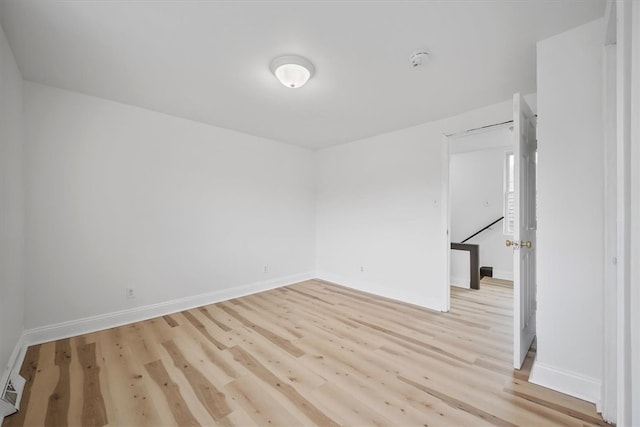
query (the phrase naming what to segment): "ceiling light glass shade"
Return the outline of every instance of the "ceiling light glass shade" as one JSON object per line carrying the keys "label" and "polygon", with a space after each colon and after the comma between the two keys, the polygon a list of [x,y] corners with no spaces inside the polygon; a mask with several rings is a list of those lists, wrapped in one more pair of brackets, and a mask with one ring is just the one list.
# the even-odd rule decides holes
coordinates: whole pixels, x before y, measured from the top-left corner
{"label": "ceiling light glass shade", "polygon": [[302,86],[313,76],[315,69],[313,65],[307,59],[297,56],[283,56],[274,59],[271,63],[270,69],[283,85],[290,88],[298,88]]}

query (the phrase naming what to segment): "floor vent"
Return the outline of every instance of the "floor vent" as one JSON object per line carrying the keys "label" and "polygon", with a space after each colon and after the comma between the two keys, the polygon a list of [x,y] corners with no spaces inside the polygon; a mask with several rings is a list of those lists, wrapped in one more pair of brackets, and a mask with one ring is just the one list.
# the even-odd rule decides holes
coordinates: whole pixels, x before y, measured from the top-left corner
{"label": "floor vent", "polygon": [[19,409],[20,402],[25,383],[25,379],[16,374],[17,375],[11,375],[2,390],[2,394],[0,396],[0,417],[4,417],[13,413]]}

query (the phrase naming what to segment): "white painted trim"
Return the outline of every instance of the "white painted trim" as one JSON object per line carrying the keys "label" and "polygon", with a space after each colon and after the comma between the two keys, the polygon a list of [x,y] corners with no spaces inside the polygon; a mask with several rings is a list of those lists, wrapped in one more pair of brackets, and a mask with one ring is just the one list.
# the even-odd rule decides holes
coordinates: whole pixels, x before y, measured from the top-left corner
{"label": "white painted trim", "polygon": [[535,360],[531,369],[531,373],[529,378],[529,382],[539,385],[594,403],[599,402],[600,398],[601,384],[598,379],[590,377],[542,364]]}
{"label": "white painted trim", "polygon": [[324,281],[374,295],[418,306],[437,311],[442,311],[441,308],[443,305],[441,299],[427,298],[423,298],[419,300],[408,295],[406,296],[399,295],[388,292],[390,288],[363,281],[350,279],[326,272],[318,272],[317,278]]}
{"label": "white painted trim", "polygon": [[450,276],[451,270],[451,251],[450,228],[451,219],[450,198],[449,194],[450,182],[449,176],[450,172],[449,136],[443,134],[441,147],[442,153],[442,175],[441,204],[441,213],[443,220],[443,227],[441,231],[443,248],[446,255],[446,261],[443,265],[444,271],[442,287],[442,301],[440,311],[446,312],[450,311],[450,285],[452,280]]}
{"label": "white painted trim", "polygon": [[141,321],[194,308],[273,289],[311,279],[315,277],[313,271],[276,279],[258,282],[246,285],[183,298],[165,302],[94,316],[26,330],[23,335],[23,345],[25,346],[62,339]]}
{"label": "white painted trim", "polygon": [[615,0],[607,0],[607,5],[606,3],[604,22],[605,22],[604,41],[604,46],[612,45],[616,44],[616,4]]}
{"label": "white painted trim", "polygon": [[[616,328],[617,310],[616,302],[617,296],[617,209],[616,193],[617,169],[616,138],[616,48],[615,44],[605,44],[603,52],[603,112],[604,134],[603,154],[604,172],[604,221],[603,296],[603,332],[602,385],[599,409],[603,417],[607,422],[616,423],[617,404],[616,400],[617,386],[617,332]],[[615,13],[615,3],[609,2],[608,13]],[[611,21],[607,21],[609,26],[615,26],[615,18]],[[615,39],[608,42],[615,43]]]}
{"label": "white painted trim", "polygon": [[497,269],[493,269],[493,277],[498,279],[507,280],[513,281],[514,276],[513,271],[501,270]]}
{"label": "white painted trim", "polygon": [[629,232],[630,240],[630,258],[636,261],[631,263],[630,278],[630,304],[632,308],[630,323],[630,345],[631,357],[630,364],[632,368],[630,373],[631,381],[631,408],[630,413],[632,425],[640,425],[640,291],[640,266],[637,261],[640,257],[640,210],[640,124],[638,120],[640,116],[640,3],[636,1],[631,3],[631,45],[630,112],[632,118],[630,139],[631,151],[630,167],[631,171],[630,186],[630,217],[632,221]]}

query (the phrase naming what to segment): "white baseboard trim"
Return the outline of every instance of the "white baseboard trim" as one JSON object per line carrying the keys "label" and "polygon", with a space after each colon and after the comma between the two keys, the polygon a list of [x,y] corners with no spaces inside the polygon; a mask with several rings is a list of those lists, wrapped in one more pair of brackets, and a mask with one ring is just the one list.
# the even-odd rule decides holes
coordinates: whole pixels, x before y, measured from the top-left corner
{"label": "white baseboard trim", "polygon": [[150,305],[123,310],[30,329],[25,331],[23,335],[23,345],[26,350],[27,346],[71,337],[116,327],[202,306],[265,291],[311,279],[315,277],[314,271],[284,277],[216,291]]}
{"label": "white baseboard trim", "polygon": [[600,398],[601,382],[595,378],[589,377],[576,373],[542,364],[536,360],[533,364],[530,375],[529,382],[543,386],[593,403],[599,402]]}
{"label": "white baseboard trim", "polygon": [[493,277],[496,278],[500,279],[513,281],[513,271],[499,270],[494,269],[493,272]]}
{"label": "white baseboard trim", "polygon": [[445,302],[443,299],[429,298],[425,298],[424,295],[411,295],[395,292],[395,288],[370,283],[363,280],[353,279],[349,279],[332,273],[322,272],[318,272],[317,278],[326,281],[364,292],[426,308],[437,311],[446,311]]}

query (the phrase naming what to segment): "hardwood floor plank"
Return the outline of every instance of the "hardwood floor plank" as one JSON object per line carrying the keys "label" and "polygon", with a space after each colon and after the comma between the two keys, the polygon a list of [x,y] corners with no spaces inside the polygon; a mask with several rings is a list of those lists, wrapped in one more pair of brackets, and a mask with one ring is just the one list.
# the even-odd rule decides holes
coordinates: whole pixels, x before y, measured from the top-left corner
{"label": "hardwood floor plank", "polygon": [[288,353],[278,347],[273,346],[267,339],[251,330],[244,328],[237,331],[240,336],[246,337],[246,341],[240,346],[250,354],[267,369],[284,382],[295,387],[298,391],[303,392],[314,389],[327,381],[308,369],[302,368],[298,362],[298,358],[292,356]]}
{"label": "hardwood floor plank", "polygon": [[200,425],[189,409],[180,392],[178,385],[172,381],[161,360],[156,361],[145,364],[145,368],[150,376],[155,382],[165,395],[166,401],[176,422],[180,426],[198,426]]}
{"label": "hardwood floor plank", "polygon": [[312,299],[316,302],[320,302],[326,304],[330,306],[334,306],[336,304],[332,302],[319,297],[314,295],[310,293],[304,292],[301,290],[297,289],[293,287],[289,287],[288,290],[292,291],[290,292],[295,292],[308,298]]}
{"label": "hardwood floor plank", "polygon": [[199,308],[200,312],[204,315],[212,322],[221,329],[226,332],[230,331],[232,329],[231,328],[222,322],[221,322],[212,316],[211,312],[205,307],[201,307],[202,308]]}
{"label": "hardwood floor plank", "polygon": [[238,320],[245,326],[254,330],[275,344],[296,357],[302,356],[303,352],[288,340],[263,327],[252,322],[240,314],[232,308],[222,303],[220,305],[223,310]]}
{"label": "hardwood floor plank", "polygon": [[467,360],[454,354],[447,352],[436,346],[431,345],[425,342],[397,333],[388,329],[371,323],[362,321],[355,319],[350,319],[355,322],[393,337],[424,348],[440,355],[464,364],[472,363],[472,361]]}
{"label": "hardwood floor plank", "polygon": [[71,360],[71,347],[68,339],[56,341],[55,346],[55,364],[59,369],[59,375],[57,384],[52,394],[50,395],[45,420],[45,424],[51,426],[61,426],[68,425],[68,413],[70,398],[70,377],[69,368]]}
{"label": "hardwood floor plank", "polygon": [[[214,304],[202,307],[207,310],[209,316],[210,316],[214,319],[214,323],[219,323],[225,327],[219,326],[223,331],[227,332],[232,330],[238,327],[242,326],[242,323],[230,315],[221,308],[221,303],[217,303],[219,304]],[[226,326],[228,330],[224,330]]]}
{"label": "hardwood floor plank", "polygon": [[105,405],[100,386],[100,369],[97,363],[96,352],[96,343],[85,344],[78,348],[78,356],[83,369],[84,376],[83,393],[82,392],[83,402],[81,420],[83,426],[100,427],[106,425],[108,422]]}
{"label": "hardwood floor plank", "polygon": [[127,333],[126,326],[113,328],[102,332],[96,335],[96,354],[102,375],[101,382],[101,388],[108,420],[110,425],[121,425],[154,426],[162,425],[162,412],[157,409],[154,402],[151,398],[145,378],[146,373],[136,354],[131,350],[135,348],[128,339],[133,339],[134,335]]}
{"label": "hardwood floor plank", "polygon": [[465,411],[496,426],[511,427],[515,427],[516,425],[487,412],[461,401],[451,397],[439,391],[430,388],[406,378],[400,376],[398,379],[412,386],[441,400],[453,408],[457,408]]}
{"label": "hardwood floor plank", "polygon": [[[234,408],[233,412],[220,420],[220,423],[225,425],[242,427],[243,426],[249,426],[256,425],[256,421],[251,418],[244,409],[238,406]],[[288,425],[295,425],[290,419]],[[276,425],[278,424],[272,423],[268,425]],[[228,389],[225,389],[225,392],[228,392]]]}
{"label": "hardwood floor plank", "polygon": [[[41,344],[40,348],[37,373],[32,388],[28,406],[29,410],[25,412],[24,425],[29,426],[34,426],[45,425],[45,421],[48,405],[48,401],[58,382],[59,374],[59,368],[54,364],[55,356],[55,342]],[[4,420],[11,419],[10,416]]]}
{"label": "hardwood floor plank", "polygon": [[[353,361],[347,361],[338,356],[328,355],[324,350],[317,354],[311,353],[306,355],[299,359],[301,363],[308,363],[309,368],[326,378],[328,384],[333,384],[351,394],[374,408],[383,410],[383,415],[388,418],[393,419],[396,425],[422,425],[429,419],[429,426],[433,420],[442,417],[441,413],[432,403],[423,398],[413,398],[417,393],[408,392],[408,386],[404,386],[399,382],[393,382],[396,377],[386,372],[373,376],[368,373],[353,370]],[[467,419],[467,423],[459,423],[464,425],[469,423],[470,419]],[[446,418],[451,422],[453,418]],[[333,413],[332,409],[329,413]]]}
{"label": "hardwood floor plank", "polygon": [[285,383],[274,375],[241,347],[235,346],[228,350],[233,354],[235,359],[249,370],[258,378],[278,392],[284,395],[291,401],[313,422],[318,425],[327,426],[336,426],[338,425],[329,417],[317,409],[314,405],[301,395],[291,386]]}
{"label": "hardwood floor plank", "polygon": [[70,342],[72,354],[71,362],[69,367],[70,377],[69,389],[70,396],[70,400],[68,412],[68,421],[69,425],[80,426],[82,425],[82,406],[84,402],[83,390],[84,378],[82,363],[80,362],[79,348],[86,344],[86,337],[83,336],[70,338]]}
{"label": "hardwood floor plank", "polygon": [[545,420],[544,425],[560,425],[572,427],[584,427],[585,423],[582,421],[574,417],[568,417],[561,413],[547,407],[538,405],[530,401],[516,397],[515,397],[510,400],[510,404],[517,408],[522,409],[524,413],[531,412],[535,412],[536,416]]}
{"label": "hardwood floor plank", "polygon": [[209,381],[206,376],[189,363],[174,341],[167,341],[162,344],[165,348],[173,360],[175,367],[179,369],[186,377],[201,403],[205,406],[212,417],[216,420],[218,420],[232,412],[227,403],[225,394],[216,388],[214,384]]}
{"label": "hardwood floor plank", "polygon": [[255,294],[246,297],[246,306],[250,311],[244,315],[254,322],[262,322],[265,320],[269,321],[270,327],[272,327],[274,332],[289,340],[296,340],[302,336],[297,328],[291,326],[294,320],[290,316],[291,311],[283,310],[281,305],[277,304],[273,304],[271,300],[267,300],[260,294]]}
{"label": "hardwood floor plank", "polygon": [[162,316],[162,317],[167,323],[170,327],[176,327],[180,325],[175,321],[175,319],[169,315],[164,315],[166,316]]}
{"label": "hardwood floor plank", "polygon": [[257,384],[255,380],[251,375],[243,376],[236,380],[225,386],[225,390],[233,400],[253,421],[250,425],[266,426],[270,425],[277,426],[302,426],[310,424],[304,415],[299,413],[293,404],[285,399],[278,399],[265,383]]}
{"label": "hardwood floor plank", "polygon": [[505,393],[513,395],[551,409],[558,412],[588,423],[601,426],[605,426],[609,425],[600,418],[598,414],[594,411],[593,405],[583,401],[575,401],[579,399],[567,399],[568,396],[558,393],[545,393],[549,396],[546,399],[542,397],[539,389],[528,387],[518,387],[519,382],[515,382],[504,389]]}
{"label": "hardwood floor plank", "polygon": [[349,391],[332,383],[324,383],[313,395],[314,401],[318,403],[319,408],[325,412],[331,412],[336,420],[341,425],[358,425],[358,424],[370,426],[390,426],[396,424],[391,419],[384,416],[373,407],[365,404],[361,401],[357,399],[355,395]]}
{"label": "hardwood floor plank", "polygon": [[227,376],[231,379],[236,379],[239,375],[232,365],[227,361],[223,355],[227,353],[213,351],[205,345],[202,345],[203,350],[206,355],[212,363],[222,371]]}
{"label": "hardwood floor plank", "polygon": [[194,316],[191,312],[187,311],[180,312],[206,339],[214,345],[220,350],[226,349],[226,346],[214,338],[207,330],[204,324]]}

